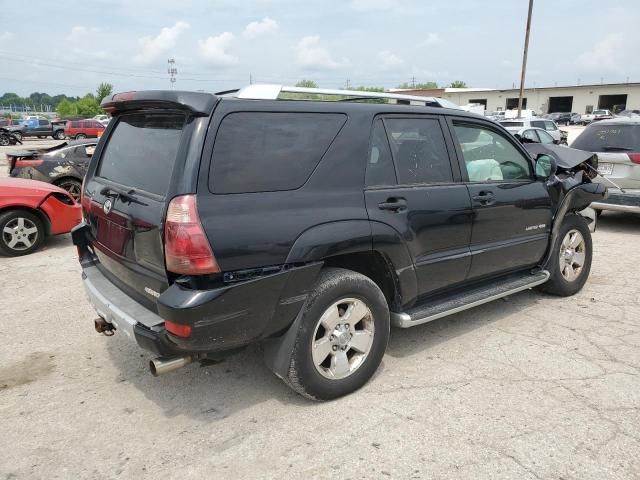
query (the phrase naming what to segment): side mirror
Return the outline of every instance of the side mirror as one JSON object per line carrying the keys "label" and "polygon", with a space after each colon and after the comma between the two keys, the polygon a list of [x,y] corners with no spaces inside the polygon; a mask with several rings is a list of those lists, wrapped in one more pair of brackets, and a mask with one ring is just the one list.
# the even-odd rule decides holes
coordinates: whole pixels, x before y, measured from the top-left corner
{"label": "side mirror", "polygon": [[524,144],[522,136],[520,134],[516,133],[515,135],[514,133],[514,137],[519,141]]}
{"label": "side mirror", "polygon": [[557,169],[557,164],[554,158],[548,155],[544,154],[539,154],[536,158],[536,166],[535,171],[537,177],[545,180],[555,176]]}

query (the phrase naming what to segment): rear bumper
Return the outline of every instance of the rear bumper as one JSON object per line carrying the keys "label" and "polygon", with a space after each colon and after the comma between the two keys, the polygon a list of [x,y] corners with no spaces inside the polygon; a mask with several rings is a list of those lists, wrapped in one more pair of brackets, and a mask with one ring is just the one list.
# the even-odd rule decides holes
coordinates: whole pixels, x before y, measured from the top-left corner
{"label": "rear bumper", "polygon": [[[118,288],[94,265],[89,265],[84,261],[82,277],[87,296],[99,316],[114,326],[117,332],[123,333],[142,348],[164,357],[192,355],[204,355],[234,349],[277,334],[286,329],[293,321],[305,302],[308,289],[313,283],[322,264],[313,264],[283,270],[275,274],[210,290],[195,290],[184,288],[175,283],[158,298],[159,315],[149,310]],[[165,319],[193,326],[190,338],[179,338],[167,332],[164,326]]]}
{"label": "rear bumper", "polygon": [[593,202],[590,206],[595,209],[600,210],[608,210],[632,213],[640,213],[640,190],[627,190],[623,193],[614,189],[609,189],[609,195],[605,202]]}

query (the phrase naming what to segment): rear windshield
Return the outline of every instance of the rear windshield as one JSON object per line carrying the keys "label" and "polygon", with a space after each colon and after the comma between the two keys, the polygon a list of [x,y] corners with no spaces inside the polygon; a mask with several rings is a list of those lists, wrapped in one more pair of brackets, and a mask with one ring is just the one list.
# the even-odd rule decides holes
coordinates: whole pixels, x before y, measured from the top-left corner
{"label": "rear windshield", "polygon": [[640,151],[640,125],[602,125],[597,123],[587,128],[573,143],[571,147],[587,151],[597,152],[616,151],[616,149],[625,150],[629,149],[636,152]]}
{"label": "rear windshield", "polygon": [[225,117],[218,131],[215,142],[209,178],[209,189],[215,193],[244,193],[269,191],[292,190],[301,187],[309,177],[346,121],[346,116],[342,114],[304,113],[237,112]]}
{"label": "rear windshield", "polygon": [[98,176],[119,184],[159,195],[165,195],[168,189],[180,142],[185,120],[185,115],[170,113],[156,113],[152,114],[129,114],[121,116],[104,149],[97,172]]}
{"label": "rear windshield", "polygon": [[523,122],[509,121],[504,121],[499,123],[505,128],[510,127],[521,127],[524,125]]}

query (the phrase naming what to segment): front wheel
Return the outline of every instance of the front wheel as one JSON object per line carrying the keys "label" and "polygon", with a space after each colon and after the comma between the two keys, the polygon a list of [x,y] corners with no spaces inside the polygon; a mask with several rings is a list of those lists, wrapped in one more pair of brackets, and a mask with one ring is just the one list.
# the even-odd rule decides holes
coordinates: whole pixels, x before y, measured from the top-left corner
{"label": "front wheel", "polygon": [[292,389],[308,398],[316,400],[330,400],[351,393],[364,385],[372,376],[381,362],[388,342],[390,325],[388,304],[379,287],[369,278],[353,271],[337,268],[330,268],[322,271],[314,289],[310,294],[305,304],[288,371],[285,381]]}
{"label": "front wheel", "polygon": [[12,132],[12,133],[17,140],[21,142],[23,140],[23,136],[21,132],[17,131]]}
{"label": "front wheel", "polygon": [[21,210],[12,210],[0,213],[0,254],[8,256],[19,256],[28,254],[38,249],[44,240],[45,232],[44,226],[38,217],[34,214],[30,212]]}
{"label": "front wheel", "polygon": [[10,145],[11,141],[9,136],[5,134],[0,134],[0,146],[6,146]]}
{"label": "front wheel", "polygon": [[59,130],[55,132],[53,136],[55,140],[63,140],[65,139],[65,135],[63,130]]}
{"label": "front wheel", "polygon": [[551,275],[549,280],[539,288],[544,292],[559,296],[570,296],[580,291],[588,279],[592,261],[592,238],[586,221],[580,216],[575,214],[566,216],[561,227],[552,254],[549,269]]}
{"label": "front wheel", "polygon": [[86,135],[84,134],[77,134],[75,137],[75,139],[82,139],[86,138]]}

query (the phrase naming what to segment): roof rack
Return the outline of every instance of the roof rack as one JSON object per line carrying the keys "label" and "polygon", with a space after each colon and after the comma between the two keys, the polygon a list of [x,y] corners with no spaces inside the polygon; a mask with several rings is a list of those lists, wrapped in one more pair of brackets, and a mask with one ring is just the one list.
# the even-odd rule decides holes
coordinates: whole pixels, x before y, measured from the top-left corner
{"label": "roof rack", "polygon": [[310,94],[332,96],[353,97],[342,101],[368,99],[386,99],[406,102],[411,105],[434,106],[438,106],[448,108],[460,108],[452,102],[435,97],[430,97],[398,94],[386,92],[375,92],[348,90],[315,88],[297,87],[268,84],[253,84],[238,90],[234,97],[242,99],[278,100],[282,93],[289,93]]}

